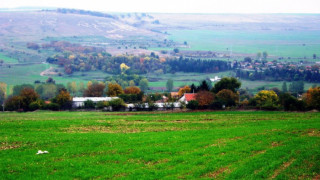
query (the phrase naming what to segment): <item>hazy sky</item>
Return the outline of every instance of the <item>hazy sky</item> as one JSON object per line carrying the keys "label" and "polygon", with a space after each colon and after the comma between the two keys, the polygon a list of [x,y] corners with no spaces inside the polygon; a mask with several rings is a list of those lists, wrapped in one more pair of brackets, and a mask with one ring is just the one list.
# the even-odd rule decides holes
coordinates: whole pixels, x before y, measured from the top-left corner
{"label": "hazy sky", "polygon": [[320,0],[0,0],[0,8],[29,7],[41,6],[50,7],[60,7],[82,9],[112,12],[153,12],[176,13],[320,13]]}

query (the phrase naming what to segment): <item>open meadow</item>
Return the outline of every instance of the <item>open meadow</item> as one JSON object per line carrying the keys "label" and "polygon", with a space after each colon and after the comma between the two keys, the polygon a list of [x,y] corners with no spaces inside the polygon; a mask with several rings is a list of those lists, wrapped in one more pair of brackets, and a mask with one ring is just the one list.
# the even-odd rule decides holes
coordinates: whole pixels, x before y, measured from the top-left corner
{"label": "open meadow", "polygon": [[[39,111],[27,113],[0,113],[0,179],[91,179],[95,178],[108,179],[171,179],[184,178],[191,179],[198,178],[237,179],[241,178],[250,179],[272,178],[281,179],[311,179],[320,177],[320,113],[301,113],[249,111],[184,112],[142,112],[132,113],[114,112],[59,112]],[[49,154],[36,155],[38,150],[49,151]]]}
{"label": "open meadow", "polygon": [[319,31],[302,31],[298,30],[294,31],[284,30],[280,31],[262,30],[249,30],[244,29],[240,30],[180,30],[170,31],[169,39],[178,42],[182,42],[187,41],[190,47],[189,50],[194,50],[198,51],[201,50],[227,52],[231,53],[255,54],[259,52],[267,51],[269,55],[281,57],[298,57],[302,58],[305,57],[311,60],[314,53],[318,53],[320,36]]}

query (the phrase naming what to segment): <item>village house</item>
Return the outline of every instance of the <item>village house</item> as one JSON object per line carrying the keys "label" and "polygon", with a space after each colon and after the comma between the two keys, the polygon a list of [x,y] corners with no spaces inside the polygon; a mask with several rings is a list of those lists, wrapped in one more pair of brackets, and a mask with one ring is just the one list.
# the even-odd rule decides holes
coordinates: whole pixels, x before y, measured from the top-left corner
{"label": "village house", "polygon": [[210,78],[210,81],[213,82],[220,81],[222,79],[217,76],[213,77],[215,78]]}
{"label": "village house", "polygon": [[188,102],[192,100],[196,100],[196,97],[197,93],[185,93],[179,100],[179,102],[185,102],[183,103],[188,104]]}

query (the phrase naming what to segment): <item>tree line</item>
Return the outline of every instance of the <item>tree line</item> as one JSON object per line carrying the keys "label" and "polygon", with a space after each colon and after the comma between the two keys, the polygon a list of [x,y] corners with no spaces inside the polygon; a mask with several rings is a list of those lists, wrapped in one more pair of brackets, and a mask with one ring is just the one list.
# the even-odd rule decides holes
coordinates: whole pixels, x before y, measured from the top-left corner
{"label": "tree line", "polygon": [[[119,110],[127,105],[124,103],[135,103],[137,108],[145,106],[146,103],[149,104],[149,109],[154,110],[158,108],[155,102],[161,101],[167,103],[167,108],[173,108],[173,102],[177,102],[186,93],[194,93],[194,99],[185,104],[181,101],[180,108],[197,109],[250,109],[271,110],[304,111],[314,109],[320,110],[320,87],[315,86],[311,88],[301,96],[295,96],[290,90],[295,86],[300,86],[299,83],[289,85],[289,91],[284,82],[282,91],[276,88],[258,91],[260,92],[254,95],[245,90],[240,88],[242,84],[235,78],[224,77],[211,88],[206,79],[197,85],[193,84],[189,86],[185,86],[180,88],[178,93],[179,97],[171,97],[171,94],[167,93],[145,94],[138,86],[130,86],[123,89],[118,83],[106,83],[97,81],[89,82],[84,90],[83,95],[87,97],[100,97],[106,95],[110,97],[120,97],[110,102],[99,102],[97,105],[89,101],[85,102],[85,108],[104,108],[111,107],[115,110]],[[39,109],[60,110],[67,110],[72,108],[72,82],[71,89],[61,86],[56,94],[49,99],[44,99],[34,86],[26,85],[19,85],[14,87],[14,94],[6,98],[0,99],[4,104],[6,110],[31,111]],[[0,83],[0,90],[4,92],[5,83]],[[54,84],[50,80],[48,84]],[[162,97],[168,97],[165,99]]]}
{"label": "tree line", "polygon": [[245,79],[256,80],[277,81],[297,81],[316,82],[320,82],[320,76],[319,69],[317,68],[307,69],[304,67],[298,67],[294,68],[287,66],[281,68],[275,67],[271,68],[271,67],[264,70],[251,70],[237,69],[236,72],[236,77],[242,78]]}

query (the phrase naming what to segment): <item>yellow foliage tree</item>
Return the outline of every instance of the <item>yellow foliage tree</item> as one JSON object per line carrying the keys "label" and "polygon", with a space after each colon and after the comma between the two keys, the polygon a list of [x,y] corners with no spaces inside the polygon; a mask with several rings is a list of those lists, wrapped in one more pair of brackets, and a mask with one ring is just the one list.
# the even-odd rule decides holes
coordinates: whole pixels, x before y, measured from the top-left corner
{"label": "yellow foliage tree", "polygon": [[276,93],[272,90],[264,90],[260,91],[257,95],[256,93],[255,98],[257,103],[260,107],[264,105],[266,105],[266,103],[268,103],[272,105],[273,104],[277,103],[277,102],[279,99]]}
{"label": "yellow foliage tree", "polygon": [[114,97],[124,93],[124,92],[122,88],[119,84],[115,83],[110,83],[108,84],[108,88],[107,95],[110,97]]}
{"label": "yellow foliage tree", "polygon": [[120,66],[121,72],[123,73],[129,69],[131,68],[124,63],[123,62]]}
{"label": "yellow foliage tree", "polygon": [[189,86],[185,86],[182,88],[180,88],[178,93],[179,97],[181,97],[186,93],[190,93],[191,92],[191,88]]}

